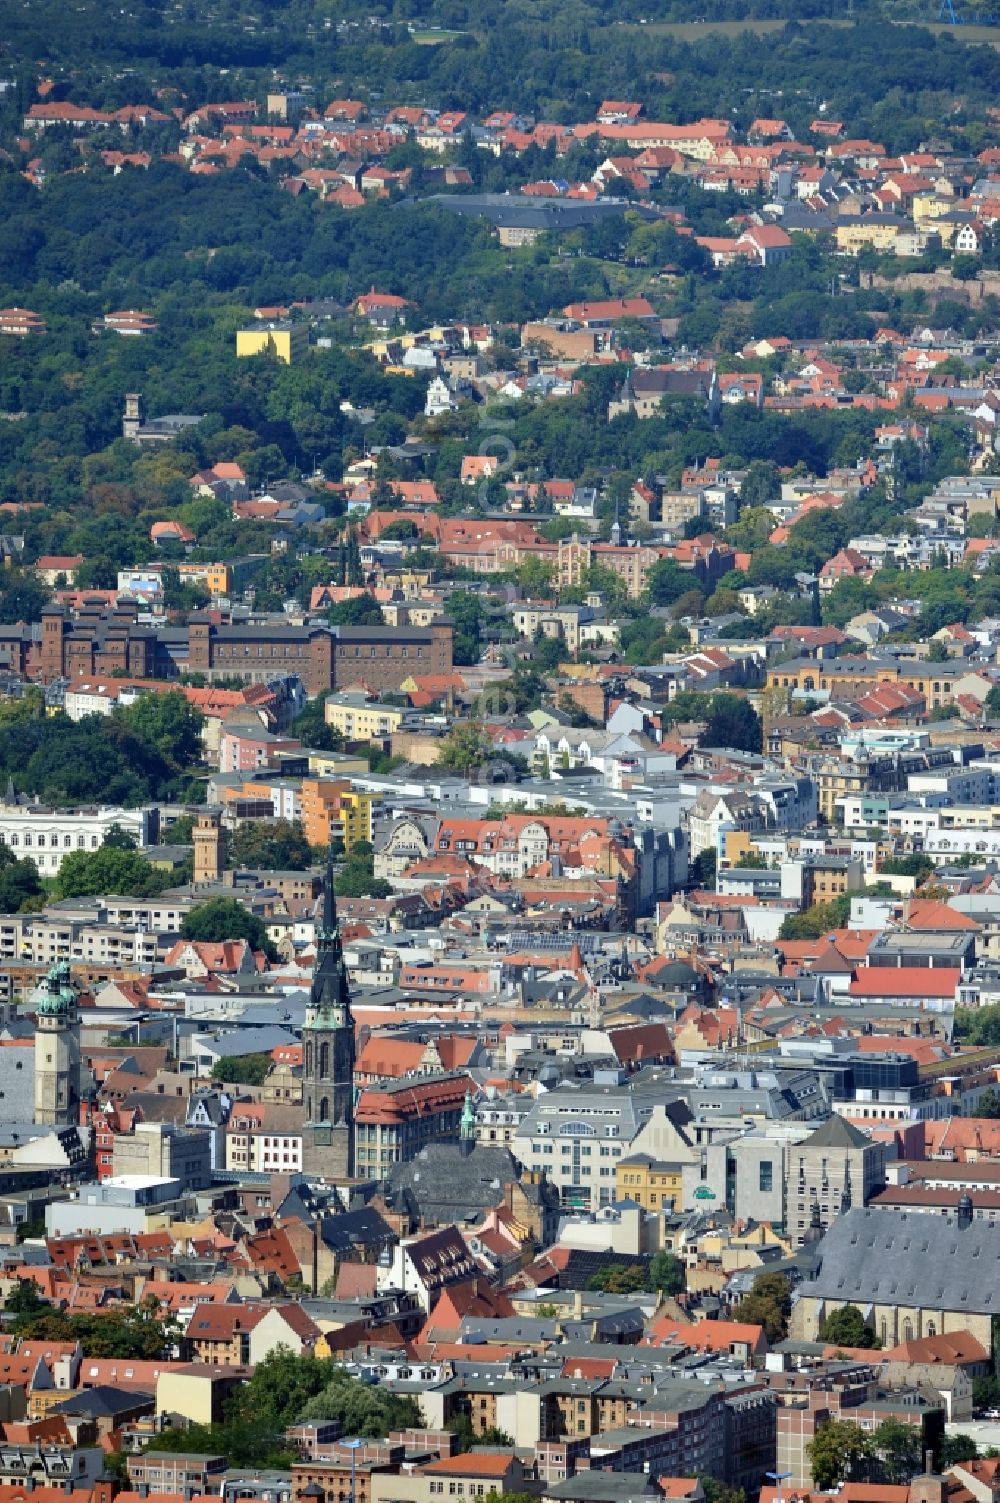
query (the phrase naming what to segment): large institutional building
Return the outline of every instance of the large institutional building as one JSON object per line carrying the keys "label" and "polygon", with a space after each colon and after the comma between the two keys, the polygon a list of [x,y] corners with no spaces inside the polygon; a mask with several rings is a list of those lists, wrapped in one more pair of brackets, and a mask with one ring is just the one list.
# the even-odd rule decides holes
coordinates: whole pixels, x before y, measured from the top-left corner
{"label": "large institutional building", "polygon": [[311,695],[364,682],[373,693],[397,688],[410,676],[448,673],[452,667],[453,624],[444,618],[425,628],[373,626],[356,627],[296,626],[279,623],[221,625],[206,616],[191,616],[187,625],[159,628],[138,624],[138,606],[128,602],[111,609],[98,602],[71,618],[56,604],[43,610],[39,673],[43,682],[94,677],[173,678],[184,672],[199,672],[208,679],[238,677],[249,682],[266,682],[279,675],[296,674]]}

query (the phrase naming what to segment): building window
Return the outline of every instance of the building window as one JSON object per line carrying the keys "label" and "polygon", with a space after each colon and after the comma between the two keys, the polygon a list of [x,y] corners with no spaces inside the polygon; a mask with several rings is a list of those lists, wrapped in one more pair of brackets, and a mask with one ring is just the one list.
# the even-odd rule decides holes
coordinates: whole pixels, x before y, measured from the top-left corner
{"label": "building window", "polygon": [[773,1161],[761,1161],[759,1165],[759,1191],[763,1193],[771,1192],[773,1188]]}

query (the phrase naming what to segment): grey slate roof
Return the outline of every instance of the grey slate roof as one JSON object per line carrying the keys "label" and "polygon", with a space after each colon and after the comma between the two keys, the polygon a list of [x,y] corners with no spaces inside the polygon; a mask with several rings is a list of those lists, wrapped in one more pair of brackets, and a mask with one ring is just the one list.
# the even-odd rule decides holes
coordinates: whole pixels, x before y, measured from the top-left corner
{"label": "grey slate roof", "polygon": [[320,1225],[320,1234],[325,1247],[344,1255],[353,1252],[358,1246],[372,1248],[387,1246],[393,1239],[392,1231],[377,1210],[367,1206],[349,1210],[341,1214],[324,1217]]}
{"label": "grey slate roof", "polygon": [[96,1385],[55,1405],[54,1412],[69,1416],[111,1417],[130,1412],[142,1404],[148,1404],[151,1409],[155,1404],[155,1394],[123,1390],[110,1385]]}
{"label": "grey slate roof", "polygon": [[815,1278],[800,1287],[801,1297],[844,1303],[900,1305],[981,1315],[1000,1314],[1000,1226],[976,1220],[960,1228],[954,1218],[858,1208],[836,1219],[819,1244],[820,1261]]}
{"label": "grey slate roof", "polygon": [[238,1058],[251,1053],[270,1052],[277,1046],[297,1043],[295,1035],[286,1029],[275,1027],[262,1027],[250,1029],[239,1029],[213,1036],[206,1033],[196,1035],[197,1047],[222,1059]]}
{"label": "grey slate roof", "polygon": [[426,1224],[453,1224],[480,1217],[481,1213],[502,1203],[505,1185],[520,1179],[519,1163],[505,1146],[477,1145],[469,1154],[463,1154],[460,1145],[449,1143],[430,1143],[413,1160],[393,1165],[388,1177],[388,1186],[391,1196],[404,1195],[412,1200]]}
{"label": "grey slate roof", "polygon": [[859,1129],[838,1114],[834,1114],[803,1142],[799,1147],[841,1149],[860,1148],[870,1144],[871,1139]]}

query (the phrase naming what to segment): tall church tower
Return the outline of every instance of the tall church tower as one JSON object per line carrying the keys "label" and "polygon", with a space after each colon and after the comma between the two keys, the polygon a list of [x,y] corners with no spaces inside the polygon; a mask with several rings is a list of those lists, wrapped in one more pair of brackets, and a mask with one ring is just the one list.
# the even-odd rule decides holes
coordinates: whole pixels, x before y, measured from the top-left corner
{"label": "tall church tower", "polygon": [[49,971],[45,980],[33,995],[33,1003],[37,1018],[35,1038],[34,1120],[35,1124],[65,1126],[79,1124],[79,1095],[80,1053],[77,993],[71,982],[69,965],[62,961]]}
{"label": "tall church tower", "polygon": [[303,1097],[306,1117],[303,1133],[303,1171],[335,1179],[353,1176],[355,1167],[354,1090],[355,1036],[347,974],[337,920],[331,860],[325,874],[322,924],[318,935],[317,956],[303,1037]]}

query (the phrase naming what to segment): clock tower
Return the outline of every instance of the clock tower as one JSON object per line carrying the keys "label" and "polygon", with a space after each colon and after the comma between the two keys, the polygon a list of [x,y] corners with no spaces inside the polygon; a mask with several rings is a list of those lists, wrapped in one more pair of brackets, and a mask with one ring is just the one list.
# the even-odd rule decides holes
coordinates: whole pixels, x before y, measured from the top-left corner
{"label": "clock tower", "polygon": [[79,1083],[80,1065],[79,1020],[76,991],[71,982],[69,963],[61,962],[52,967],[32,998],[37,1021],[35,1034],[34,1123],[41,1125],[76,1126],[80,1121]]}

